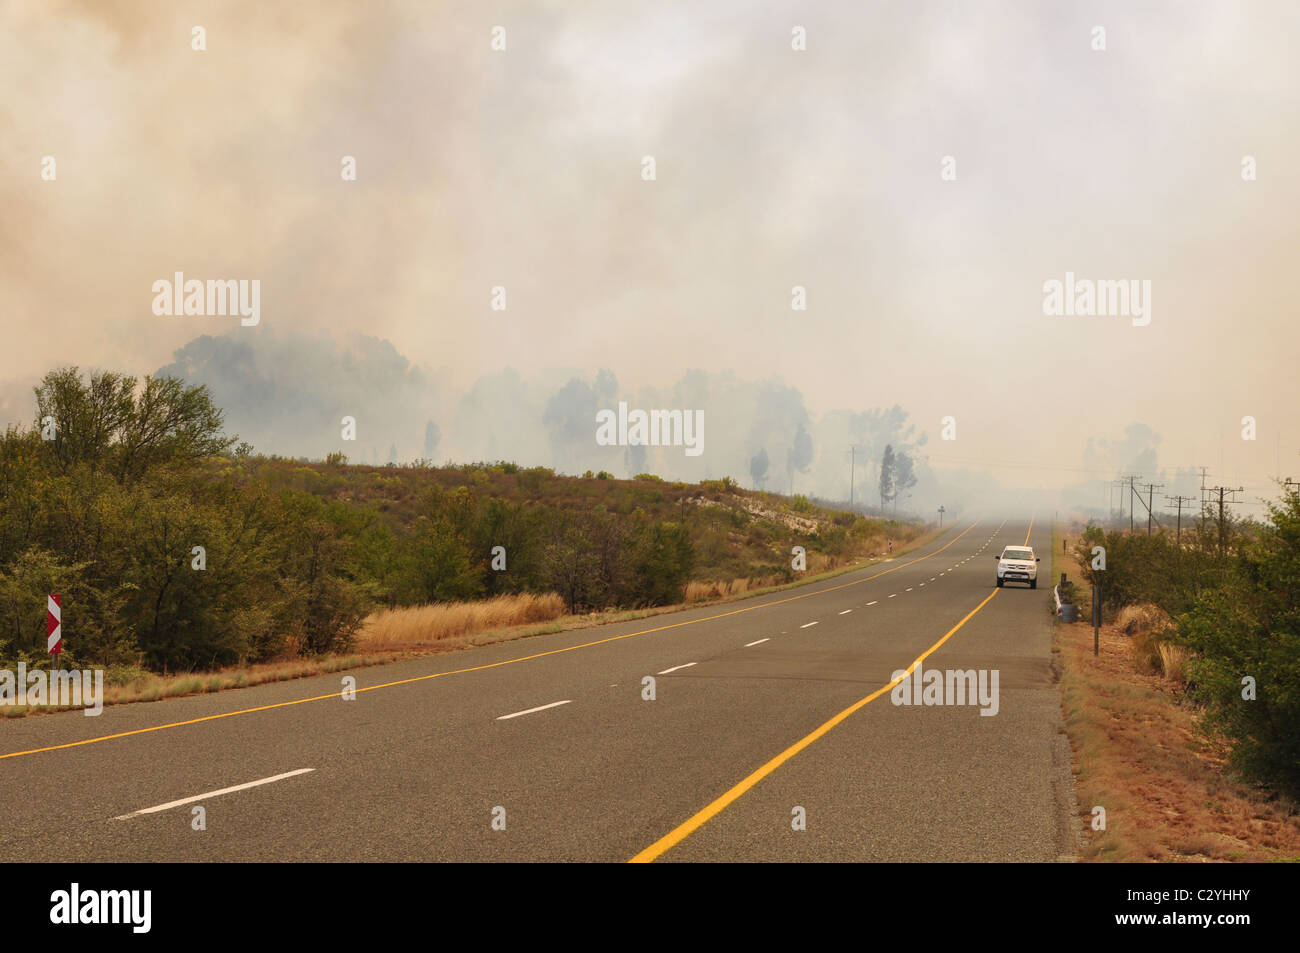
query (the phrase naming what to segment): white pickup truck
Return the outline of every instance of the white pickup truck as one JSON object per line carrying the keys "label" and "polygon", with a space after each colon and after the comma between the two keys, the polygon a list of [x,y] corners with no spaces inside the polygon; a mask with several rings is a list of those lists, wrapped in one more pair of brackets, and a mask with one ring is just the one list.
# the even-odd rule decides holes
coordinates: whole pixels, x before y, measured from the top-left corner
{"label": "white pickup truck", "polygon": [[998,562],[996,583],[997,587],[1003,587],[1006,581],[1018,581],[1027,582],[1032,590],[1037,588],[1037,564],[1040,560],[1031,547],[1021,546],[1008,546],[997,556]]}

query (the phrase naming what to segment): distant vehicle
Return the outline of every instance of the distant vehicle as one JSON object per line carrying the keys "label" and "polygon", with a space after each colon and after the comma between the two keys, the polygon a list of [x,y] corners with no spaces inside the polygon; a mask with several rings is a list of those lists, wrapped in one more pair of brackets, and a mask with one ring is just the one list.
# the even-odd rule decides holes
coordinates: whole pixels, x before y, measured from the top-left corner
{"label": "distant vehicle", "polygon": [[1032,590],[1037,588],[1037,564],[1040,560],[1031,547],[1015,547],[1009,546],[997,557],[998,561],[996,587],[1003,587],[1005,582],[1012,581],[1027,582]]}

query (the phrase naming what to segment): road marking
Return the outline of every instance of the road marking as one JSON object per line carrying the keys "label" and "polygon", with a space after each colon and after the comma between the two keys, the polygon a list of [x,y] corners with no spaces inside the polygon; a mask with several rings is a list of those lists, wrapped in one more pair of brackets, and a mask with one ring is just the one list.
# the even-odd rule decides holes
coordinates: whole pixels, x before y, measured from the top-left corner
{"label": "road marking", "polygon": [[541,711],[563,705],[571,703],[571,700],[563,700],[548,704],[509,714],[498,717],[496,720],[506,720]]}
{"label": "road marking", "polygon": [[898,594],[896,593],[892,594],[890,594],[888,598],[892,598],[896,596]]}
{"label": "road marking", "polygon": [[629,862],[638,863],[652,862],[697,830],[791,758],[823,736],[864,706],[891,690],[958,631],[970,619],[994,598],[999,590],[994,588],[988,596],[911,664],[903,675],[861,699],[838,714],[770,760],[679,826],[633,857]]}
{"label": "road marking", "polygon": [[819,623],[817,621],[813,621],[800,626],[801,629],[810,627]]}
{"label": "road marking", "polygon": [[756,645],[761,644],[770,640],[770,638],[763,638],[750,643],[746,643],[745,647],[751,647]]}
{"label": "road marking", "polygon": [[876,605],[878,601],[874,600],[873,601],[866,604],[868,606]]}
{"label": "road marking", "polygon": [[849,609],[846,609],[837,614],[841,615],[848,614],[853,610]]}
{"label": "road marking", "polygon": [[156,813],[197,801],[215,797],[263,785],[314,771],[314,768],[303,768],[270,777],[201,794],[190,797],[169,802],[116,817],[115,820],[127,820],[138,816]]}
{"label": "road marking", "polygon": [[925,583],[923,582],[919,584],[920,587],[924,587]]}
{"label": "road marking", "polygon": [[694,666],[696,663],[692,662],[690,663],[685,663],[681,665],[675,666],[663,671],[656,673],[659,675],[665,675],[686,668]]}
{"label": "road marking", "polygon": [[[768,602],[764,602],[701,618],[672,623],[506,660],[401,679],[355,689],[356,694],[426,681],[451,675],[465,674],[519,663],[676,628],[698,624],[834,592],[872,580],[933,557],[953,546],[979,523],[978,519],[946,544],[933,552],[866,577],[845,583]],[[0,760],[77,747],[147,733],[319,701],[338,700],[341,693],[333,691],[326,694],[204,716],[55,745],[0,754]]]}
{"label": "road marking", "polygon": [[1032,530],[1034,519],[1036,514],[1031,514],[1031,519],[1027,531],[1025,541],[1023,545],[1028,545],[1030,536]]}
{"label": "road marking", "polygon": [[914,591],[912,587],[909,587],[905,589],[905,593],[906,592]]}

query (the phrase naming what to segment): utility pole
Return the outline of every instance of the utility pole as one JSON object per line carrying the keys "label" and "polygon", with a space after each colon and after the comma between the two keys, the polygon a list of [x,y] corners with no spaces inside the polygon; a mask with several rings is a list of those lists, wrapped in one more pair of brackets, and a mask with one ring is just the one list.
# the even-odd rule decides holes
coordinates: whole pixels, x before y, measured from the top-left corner
{"label": "utility pole", "polygon": [[1148,490],[1148,499],[1145,503],[1148,513],[1148,535],[1151,534],[1153,515],[1152,507],[1153,491],[1154,488],[1163,488],[1164,484],[1143,484]]}
{"label": "utility pole", "polygon": [[1232,488],[1218,486],[1207,488],[1211,495],[1217,493],[1218,517],[1219,530],[1218,537],[1220,554],[1223,550],[1225,538],[1225,503],[1232,504],[1239,502],[1231,499],[1225,501],[1225,493],[1232,494],[1244,491],[1244,487]]}
{"label": "utility pole", "polygon": [[854,496],[854,486],[856,466],[856,445],[851,445],[847,451],[851,456],[850,502],[850,510],[853,510]]}
{"label": "utility pole", "polygon": [[1199,519],[1199,527],[1203,539],[1204,530],[1205,510],[1206,498],[1205,493],[1206,489],[1205,484],[1208,467],[1200,466],[1201,476],[1201,485],[1200,489],[1201,499],[1201,511]]}
{"label": "utility pole", "polygon": [[[1135,481],[1140,478],[1140,475],[1131,475],[1126,478],[1128,487],[1130,491],[1130,532],[1134,531],[1134,514],[1135,506],[1134,502],[1135,496]],[[1122,518],[1122,509],[1121,511],[1121,520]]]}
{"label": "utility pole", "polygon": [[1165,495],[1166,502],[1176,502],[1178,512],[1177,521],[1177,545],[1181,548],[1181,509],[1183,504],[1192,502],[1193,498],[1179,495],[1171,496]]}
{"label": "utility pole", "polygon": [[[1111,487],[1117,489],[1125,486],[1125,480],[1122,478],[1118,478],[1111,481]],[[1122,522],[1123,514],[1123,499],[1122,492],[1119,496],[1120,505],[1119,512],[1119,517]],[[1114,515],[1113,503],[1112,506],[1112,520]]]}

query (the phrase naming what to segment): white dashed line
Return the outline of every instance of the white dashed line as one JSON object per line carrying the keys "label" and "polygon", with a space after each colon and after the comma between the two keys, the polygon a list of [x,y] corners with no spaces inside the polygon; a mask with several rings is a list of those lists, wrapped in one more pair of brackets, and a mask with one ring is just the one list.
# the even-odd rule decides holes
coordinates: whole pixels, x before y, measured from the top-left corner
{"label": "white dashed line", "polygon": [[697,663],[691,662],[669,668],[656,674],[660,675],[665,675],[685,668],[694,666]]}
{"label": "white dashed line", "polygon": [[913,591],[912,587],[907,587],[909,588],[905,589],[905,592],[908,592]]}
{"label": "white dashed line", "polygon": [[566,704],[571,703],[571,700],[564,700],[497,717],[497,720],[506,720],[537,712]]}
{"label": "white dashed line", "polygon": [[876,605],[878,601],[873,601],[866,604],[868,606]]}
{"label": "white dashed line", "polygon": [[898,594],[896,593],[894,594],[889,594],[891,595],[887,598],[892,598],[896,596]]}
{"label": "white dashed line", "polygon": [[852,610],[851,609],[847,609],[840,612],[839,615],[849,614]]}
{"label": "white dashed line", "polygon": [[314,768],[303,768],[274,776],[197,795],[169,802],[116,817],[115,820],[124,820],[143,815],[156,813],[196,801],[214,797],[274,782],[314,771]]}
{"label": "white dashed line", "polygon": [[818,621],[814,621],[801,625],[800,628],[807,628],[818,624]]}
{"label": "white dashed line", "polygon": [[761,644],[770,640],[769,638],[763,638],[750,643],[746,643],[745,647],[751,647],[756,645]]}

